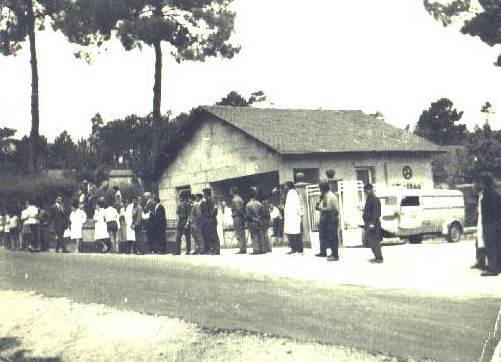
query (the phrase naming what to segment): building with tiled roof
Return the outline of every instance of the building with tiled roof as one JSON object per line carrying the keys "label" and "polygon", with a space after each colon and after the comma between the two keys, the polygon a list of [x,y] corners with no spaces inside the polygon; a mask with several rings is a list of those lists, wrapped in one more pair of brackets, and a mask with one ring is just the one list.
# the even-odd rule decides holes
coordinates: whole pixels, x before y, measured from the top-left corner
{"label": "building with tiled roof", "polygon": [[433,182],[431,164],[432,156],[443,151],[440,147],[407,131],[395,127],[372,115],[368,115],[360,111],[264,109],[248,107],[204,106],[202,110],[203,118],[192,132],[192,136],[169,165],[160,179],[159,188],[160,197],[167,209],[168,217],[175,218],[175,207],[178,191],[185,189],[197,192],[209,186],[220,200],[226,199],[228,189],[232,186],[238,186],[243,192],[251,186],[256,186],[264,193],[269,192],[280,183],[295,179],[298,173],[302,173],[306,182],[317,183],[325,177],[325,170],[334,169],[336,180],[359,180],[385,186],[404,186],[414,188],[433,188]]}

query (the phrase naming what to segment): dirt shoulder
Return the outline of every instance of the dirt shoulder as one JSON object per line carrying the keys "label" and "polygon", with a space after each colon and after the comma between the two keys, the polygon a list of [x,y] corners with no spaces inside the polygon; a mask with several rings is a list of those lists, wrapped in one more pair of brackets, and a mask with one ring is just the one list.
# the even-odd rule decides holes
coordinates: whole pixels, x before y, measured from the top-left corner
{"label": "dirt shoulder", "polygon": [[376,356],[363,352],[340,347],[310,343],[300,343],[286,339],[238,332],[208,331],[178,319],[147,315],[134,312],[122,311],[101,305],[76,303],[64,298],[48,298],[33,293],[13,291],[0,291],[0,360],[15,361],[177,361],[263,361],[267,360],[284,361],[395,361],[398,359],[380,355]]}

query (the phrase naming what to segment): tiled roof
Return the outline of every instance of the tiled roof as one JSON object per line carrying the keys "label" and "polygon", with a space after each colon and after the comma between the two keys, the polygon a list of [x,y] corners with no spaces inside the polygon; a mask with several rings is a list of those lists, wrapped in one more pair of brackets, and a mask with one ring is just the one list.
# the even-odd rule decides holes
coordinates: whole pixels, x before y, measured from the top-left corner
{"label": "tiled roof", "polygon": [[214,106],[203,106],[202,109],[242,131],[281,154],[333,153],[352,152],[443,152],[442,148],[405,130],[390,125],[372,115],[368,115],[359,110],[311,110],[269,109],[246,107]]}

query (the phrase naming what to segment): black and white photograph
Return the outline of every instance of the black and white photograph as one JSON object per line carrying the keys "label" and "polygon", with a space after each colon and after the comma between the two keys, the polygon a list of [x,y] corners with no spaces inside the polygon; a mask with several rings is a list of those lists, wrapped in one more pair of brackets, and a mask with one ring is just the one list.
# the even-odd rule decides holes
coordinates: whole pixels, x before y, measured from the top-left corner
{"label": "black and white photograph", "polygon": [[0,0],[0,362],[130,361],[245,362],[416,362],[420,361],[501,362],[501,112],[501,24],[501,0]]}

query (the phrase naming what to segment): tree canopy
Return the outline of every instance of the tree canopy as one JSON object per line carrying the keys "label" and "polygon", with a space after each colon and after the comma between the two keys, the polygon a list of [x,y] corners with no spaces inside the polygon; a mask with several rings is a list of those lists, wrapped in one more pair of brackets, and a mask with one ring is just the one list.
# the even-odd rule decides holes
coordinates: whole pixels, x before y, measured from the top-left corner
{"label": "tree canopy", "polygon": [[425,138],[436,144],[443,145],[456,145],[465,140],[467,132],[466,126],[463,124],[457,124],[461,119],[463,114],[464,113],[455,109],[452,101],[446,98],[442,98],[431,104],[428,110],[424,110],[418,120],[414,133],[417,135]]}
{"label": "tree canopy", "polygon": [[[470,0],[455,0],[445,4],[439,1],[424,0],[424,5],[427,11],[445,26],[451,25],[454,21],[462,22],[461,32],[475,37],[478,36],[484,43],[490,46],[501,44],[501,33],[499,30],[501,27],[501,2],[497,0],[478,0],[474,2]],[[501,67],[501,53],[494,64]]]}

